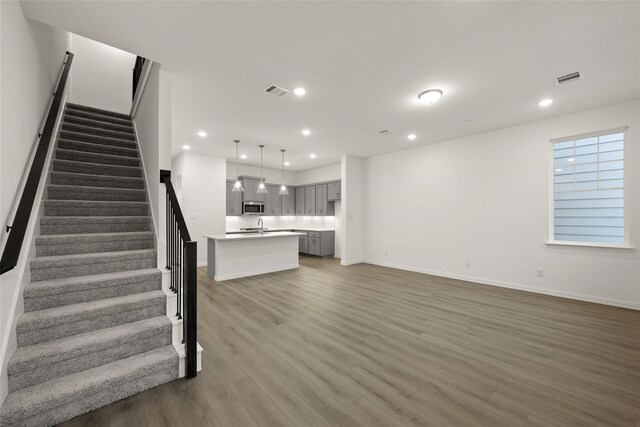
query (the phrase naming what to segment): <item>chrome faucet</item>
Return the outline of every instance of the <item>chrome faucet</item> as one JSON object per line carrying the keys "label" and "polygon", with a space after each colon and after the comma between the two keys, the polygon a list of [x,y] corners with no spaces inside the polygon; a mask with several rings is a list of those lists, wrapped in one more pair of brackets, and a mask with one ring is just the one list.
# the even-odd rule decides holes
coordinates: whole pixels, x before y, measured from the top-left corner
{"label": "chrome faucet", "polygon": [[262,218],[258,218],[258,224],[260,233],[262,234],[264,230],[264,225],[263,220]]}

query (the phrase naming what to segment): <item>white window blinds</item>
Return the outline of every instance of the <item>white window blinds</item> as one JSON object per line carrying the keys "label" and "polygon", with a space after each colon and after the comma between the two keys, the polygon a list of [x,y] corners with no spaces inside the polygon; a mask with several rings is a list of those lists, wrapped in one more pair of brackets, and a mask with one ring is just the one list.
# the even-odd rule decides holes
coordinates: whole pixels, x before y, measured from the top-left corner
{"label": "white window blinds", "polygon": [[624,244],[624,237],[624,129],[568,139],[552,140],[553,146],[554,241],[563,241],[614,244]]}

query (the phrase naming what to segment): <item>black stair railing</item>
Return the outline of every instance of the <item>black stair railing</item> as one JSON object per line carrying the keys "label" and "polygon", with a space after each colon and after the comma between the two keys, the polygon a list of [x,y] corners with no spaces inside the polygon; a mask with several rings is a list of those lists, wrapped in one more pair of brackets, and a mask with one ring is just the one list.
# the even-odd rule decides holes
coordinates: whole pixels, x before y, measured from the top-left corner
{"label": "black stair railing", "polygon": [[143,68],[146,58],[137,55],[135,62],[133,70],[133,74],[132,95],[132,99],[135,99],[135,97],[140,80],[142,73]]}
{"label": "black stair railing", "polygon": [[7,225],[7,231],[9,235],[0,260],[0,274],[10,271],[17,265],[32,210],[50,146],[54,136],[55,124],[61,108],[67,80],[74,54],[66,51],[62,72],[56,88],[52,94],[53,98],[43,129],[39,136],[38,144],[13,221],[12,225]]}
{"label": "black stair railing", "polygon": [[194,378],[197,374],[197,245],[197,241],[192,241],[172,184],[170,171],[160,170],[160,182],[165,184],[166,190],[166,267],[170,272],[170,289],[176,294],[177,302],[177,308],[176,317],[183,320],[183,341],[185,345],[186,359],[186,378]]}

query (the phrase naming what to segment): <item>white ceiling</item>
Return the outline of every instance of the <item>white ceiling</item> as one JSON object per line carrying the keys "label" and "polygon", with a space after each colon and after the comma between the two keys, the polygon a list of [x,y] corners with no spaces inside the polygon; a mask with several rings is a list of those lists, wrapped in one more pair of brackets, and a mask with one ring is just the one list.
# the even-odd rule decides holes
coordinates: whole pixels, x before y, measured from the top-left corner
{"label": "white ceiling", "polygon": [[[640,2],[258,2],[80,2],[22,2],[26,16],[155,60],[173,75],[173,127],[174,155],[187,143],[196,152],[235,157],[233,138],[242,140],[242,151],[251,156],[244,162],[257,164],[259,143],[265,144],[265,166],[279,167],[281,148],[287,148],[292,170],[301,170],[337,162],[342,154],[366,157],[640,97]],[[273,82],[290,90],[299,85],[308,89],[301,99],[292,94],[280,100],[261,91]],[[441,101],[431,106],[420,105],[416,94],[431,87],[445,91]],[[554,86],[553,77],[579,70],[585,74],[583,80],[560,87]],[[555,100],[550,108],[539,108],[536,102],[549,96]],[[209,132],[206,140],[196,137],[198,129]],[[394,132],[389,137],[377,134],[383,128]],[[310,138],[300,135],[303,128],[312,129]],[[412,132],[419,136],[413,143],[405,137]],[[307,158],[314,151],[317,160]]]}

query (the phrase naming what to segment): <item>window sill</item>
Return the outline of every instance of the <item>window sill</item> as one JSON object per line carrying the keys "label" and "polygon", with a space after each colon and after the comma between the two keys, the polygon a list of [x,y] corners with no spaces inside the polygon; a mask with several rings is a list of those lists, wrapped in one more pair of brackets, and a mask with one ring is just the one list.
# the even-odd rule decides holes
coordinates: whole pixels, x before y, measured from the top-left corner
{"label": "window sill", "polygon": [[627,245],[609,244],[604,244],[581,242],[559,241],[547,241],[545,245],[558,246],[565,246],[584,247],[601,248],[612,249],[616,249],[635,250],[635,247]]}

